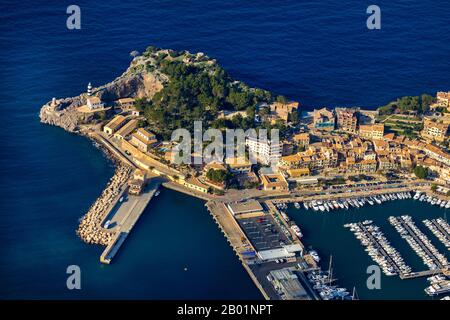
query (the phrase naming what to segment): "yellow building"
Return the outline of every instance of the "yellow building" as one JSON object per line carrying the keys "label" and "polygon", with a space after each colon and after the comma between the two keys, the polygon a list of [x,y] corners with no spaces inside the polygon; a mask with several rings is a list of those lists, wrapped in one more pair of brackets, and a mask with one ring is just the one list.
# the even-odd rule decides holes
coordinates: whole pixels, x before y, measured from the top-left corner
{"label": "yellow building", "polygon": [[135,195],[139,195],[142,191],[145,185],[146,177],[145,172],[139,169],[136,169],[133,174],[133,178],[129,183],[129,191],[128,189],[129,194]]}
{"label": "yellow building", "polygon": [[125,126],[126,121],[125,117],[121,115],[116,115],[109,123],[104,126],[103,130],[106,134],[111,135],[121,128],[124,124]]}
{"label": "yellow building", "polygon": [[449,124],[444,122],[434,121],[428,118],[424,118],[424,127],[422,131],[421,132],[421,136],[426,139],[429,140],[435,140],[439,142],[443,142],[446,138],[448,132]]}
{"label": "yellow building", "polygon": [[291,178],[297,178],[301,177],[308,176],[310,175],[310,171],[309,168],[299,168],[297,169],[291,169],[287,170],[287,172]]}
{"label": "yellow building", "polygon": [[334,130],[335,126],[335,117],[333,111],[329,111],[326,107],[319,109],[315,109],[313,115],[313,125],[315,129],[326,131],[330,131]]}
{"label": "yellow building", "polygon": [[281,191],[286,191],[290,188],[289,187],[288,183],[282,174],[276,173],[273,173],[269,174],[262,174],[260,175],[264,188],[264,190]]}
{"label": "yellow building", "polygon": [[135,100],[136,99],[130,98],[122,98],[117,100],[118,104],[122,109],[123,110],[127,110],[133,107]]}
{"label": "yellow building", "polygon": [[357,119],[357,112],[355,109],[347,108],[336,108],[337,120],[337,128],[340,130],[352,133],[356,133],[358,117]]}
{"label": "yellow building", "polygon": [[191,177],[184,180],[183,186],[184,184],[184,186],[197,191],[204,193],[208,193],[209,187],[209,186],[205,184],[200,181],[195,177]]}
{"label": "yellow building", "polygon": [[270,112],[273,117],[282,119],[287,122],[288,121],[288,117],[291,112],[298,109],[300,103],[296,102],[283,103],[279,102],[275,102],[270,105]]}
{"label": "yellow building", "polygon": [[310,141],[310,137],[309,133],[301,133],[293,136],[293,139],[296,144],[300,146],[305,147],[309,146]]}
{"label": "yellow building", "polygon": [[123,139],[134,131],[138,125],[138,121],[134,119],[132,119],[119,129],[114,135],[114,137],[120,140]]}
{"label": "yellow building", "polygon": [[132,134],[131,140],[130,142],[134,145],[140,150],[144,152],[148,152],[150,150],[151,146],[158,142],[157,141],[156,136],[152,133],[142,128],[139,128],[136,132]]}
{"label": "yellow building", "polygon": [[359,135],[364,138],[371,139],[381,140],[384,136],[384,124],[369,124],[367,125],[360,125],[359,130]]}

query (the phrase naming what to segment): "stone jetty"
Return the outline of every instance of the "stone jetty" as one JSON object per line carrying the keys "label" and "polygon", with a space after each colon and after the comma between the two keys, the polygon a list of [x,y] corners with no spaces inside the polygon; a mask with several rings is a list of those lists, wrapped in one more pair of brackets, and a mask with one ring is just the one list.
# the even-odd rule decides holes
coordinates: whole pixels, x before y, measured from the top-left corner
{"label": "stone jetty", "polygon": [[84,242],[92,244],[108,245],[114,237],[114,233],[103,228],[101,225],[112,206],[116,203],[116,199],[119,195],[121,190],[125,185],[131,176],[132,170],[129,166],[122,165],[118,165],[116,169],[115,173],[108,183],[101,195],[94,203],[83,217],[78,228],[77,233]]}

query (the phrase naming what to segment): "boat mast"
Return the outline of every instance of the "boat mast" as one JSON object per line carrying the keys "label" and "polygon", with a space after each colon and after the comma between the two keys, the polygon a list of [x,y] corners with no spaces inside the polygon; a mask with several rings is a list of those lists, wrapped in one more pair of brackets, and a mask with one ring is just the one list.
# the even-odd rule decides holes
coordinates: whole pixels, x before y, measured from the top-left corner
{"label": "boat mast", "polygon": [[332,255],[330,255],[329,270],[328,269],[329,277],[329,284],[331,284],[332,280]]}
{"label": "boat mast", "polygon": [[353,287],[352,300],[355,300],[356,294],[356,287],[355,286]]}

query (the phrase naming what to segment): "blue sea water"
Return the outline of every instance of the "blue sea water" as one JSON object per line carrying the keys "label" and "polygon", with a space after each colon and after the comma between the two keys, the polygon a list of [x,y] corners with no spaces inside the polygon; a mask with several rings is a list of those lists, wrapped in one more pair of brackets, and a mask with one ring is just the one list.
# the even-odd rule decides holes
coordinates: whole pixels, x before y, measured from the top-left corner
{"label": "blue sea water", "polygon": [[[114,170],[100,152],[85,139],[39,123],[38,114],[40,106],[52,98],[79,95],[90,81],[96,86],[110,81],[124,71],[130,61],[129,53],[133,50],[142,51],[149,45],[195,52],[201,51],[217,59],[233,77],[300,101],[304,107],[354,105],[374,108],[402,95],[413,95],[450,89],[450,3],[445,0],[409,1],[377,1],[382,13],[382,30],[371,31],[366,28],[366,8],[371,2],[354,0],[332,1],[128,1],[75,1],[81,9],[81,30],[67,30],[66,25],[68,1],[20,1],[2,0],[0,4],[0,94],[2,147],[0,153],[0,298],[90,298],[194,298],[260,298],[260,294],[246,274],[200,201],[166,190],[149,207],[114,263],[108,267],[99,264],[100,247],[85,245],[74,235],[78,220],[100,193]],[[82,271],[82,291],[66,290],[66,266],[78,264]]]}

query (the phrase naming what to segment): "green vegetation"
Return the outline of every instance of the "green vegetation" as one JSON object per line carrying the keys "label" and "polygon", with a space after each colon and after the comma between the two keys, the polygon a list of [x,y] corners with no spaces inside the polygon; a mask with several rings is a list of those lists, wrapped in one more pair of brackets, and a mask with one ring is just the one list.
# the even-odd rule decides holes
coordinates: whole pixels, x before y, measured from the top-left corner
{"label": "green vegetation", "polygon": [[434,192],[436,192],[437,188],[437,185],[436,184],[432,184],[431,186],[431,190]]}
{"label": "green vegetation", "polygon": [[382,107],[378,108],[380,115],[387,115],[397,113],[407,113],[411,111],[415,111],[420,114],[424,113],[429,110],[429,106],[434,102],[434,98],[427,94],[423,94],[420,96],[406,96],[398,99]]}
{"label": "green vegetation", "polygon": [[341,177],[337,177],[332,179],[322,181],[324,182],[322,183],[327,186],[343,184],[347,183],[345,182],[347,181],[343,178]]}
{"label": "green vegetation", "polygon": [[[136,108],[144,112],[145,117],[154,130],[165,138],[168,138],[173,130],[181,127],[192,131],[194,121],[199,120],[203,121],[203,125],[208,126],[215,121],[214,127],[218,128],[233,127],[247,128],[252,126],[256,103],[271,101],[272,97],[270,92],[260,89],[250,88],[241,82],[235,81],[216,63],[210,59],[209,63],[192,63],[188,64],[180,60],[174,58],[186,53],[169,51],[169,55],[163,52],[158,52],[157,48],[149,47],[144,53],[144,57],[152,57],[159,72],[166,75],[169,80],[161,91],[157,92],[150,101],[141,99],[136,102]],[[230,123],[223,119],[217,120],[219,110],[246,111],[251,117],[232,119]]]}
{"label": "green vegetation", "polygon": [[425,179],[428,175],[428,168],[421,166],[416,166],[414,169],[414,173],[417,178],[421,179]]}
{"label": "green vegetation", "polygon": [[231,180],[232,176],[233,175],[229,172],[225,170],[219,170],[209,169],[206,175],[206,176],[210,181],[218,183],[226,183]]}

